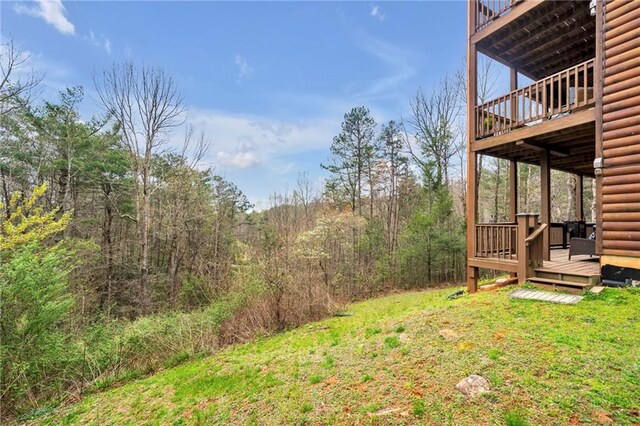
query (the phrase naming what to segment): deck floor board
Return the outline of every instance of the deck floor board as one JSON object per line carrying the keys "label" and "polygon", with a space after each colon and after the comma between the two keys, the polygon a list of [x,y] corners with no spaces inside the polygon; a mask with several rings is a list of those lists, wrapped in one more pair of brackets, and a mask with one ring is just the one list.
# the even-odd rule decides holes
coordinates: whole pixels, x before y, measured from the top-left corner
{"label": "deck floor board", "polygon": [[578,256],[574,256],[572,260],[568,260],[568,249],[558,249],[554,250],[551,250],[551,260],[547,261],[544,261],[543,266],[537,270],[548,272],[578,275],[591,277],[592,276],[600,276],[600,265],[597,257],[591,257],[584,255]]}

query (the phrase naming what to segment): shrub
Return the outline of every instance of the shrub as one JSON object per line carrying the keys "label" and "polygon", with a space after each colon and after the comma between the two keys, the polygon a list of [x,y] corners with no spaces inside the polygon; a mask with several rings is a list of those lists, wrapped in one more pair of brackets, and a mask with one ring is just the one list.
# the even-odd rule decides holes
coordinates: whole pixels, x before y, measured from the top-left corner
{"label": "shrub", "polygon": [[65,380],[64,367],[70,356],[68,349],[70,337],[64,326],[73,302],[72,297],[66,292],[67,272],[64,267],[65,252],[59,248],[43,249],[36,243],[32,243],[27,246],[14,251],[0,269],[0,337],[2,344],[0,350],[1,368],[0,391],[3,401],[8,401],[8,406],[14,406],[21,402],[31,401],[33,409],[37,405],[33,395],[38,395],[45,390],[55,390]]}

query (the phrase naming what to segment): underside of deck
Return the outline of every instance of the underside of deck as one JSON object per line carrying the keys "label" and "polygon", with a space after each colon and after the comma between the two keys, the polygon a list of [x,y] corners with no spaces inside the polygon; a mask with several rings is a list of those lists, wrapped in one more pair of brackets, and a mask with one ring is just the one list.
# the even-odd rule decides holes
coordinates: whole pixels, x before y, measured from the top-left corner
{"label": "underside of deck", "polygon": [[[533,126],[515,130],[507,134],[481,140],[476,142],[476,146],[482,154],[529,164],[540,165],[540,152],[545,149],[550,150],[550,168],[576,174],[593,177],[593,161],[595,157],[595,124],[592,111],[584,111],[574,115],[574,117],[564,117],[557,120],[558,124],[563,124],[569,122],[578,115],[585,115],[584,119],[575,126],[563,127],[548,133],[543,133],[538,126],[542,125]],[[535,130],[540,133],[531,135]]]}

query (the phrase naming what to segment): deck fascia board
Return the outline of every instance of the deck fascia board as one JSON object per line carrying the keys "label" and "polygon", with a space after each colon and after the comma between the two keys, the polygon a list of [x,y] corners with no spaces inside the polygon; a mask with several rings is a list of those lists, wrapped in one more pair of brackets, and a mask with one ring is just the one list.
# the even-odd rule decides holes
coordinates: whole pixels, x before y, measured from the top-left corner
{"label": "deck fascia board", "polygon": [[518,262],[515,260],[502,259],[498,259],[480,258],[475,257],[468,259],[468,265],[470,266],[489,269],[504,271],[509,272],[517,272],[518,266]]}
{"label": "deck fascia board", "polygon": [[507,133],[478,140],[472,143],[471,150],[477,152],[486,149],[521,141],[525,141],[546,134],[560,131],[585,124],[595,121],[595,109],[591,108],[586,110],[575,112],[567,116],[545,121],[539,124],[518,128]]}

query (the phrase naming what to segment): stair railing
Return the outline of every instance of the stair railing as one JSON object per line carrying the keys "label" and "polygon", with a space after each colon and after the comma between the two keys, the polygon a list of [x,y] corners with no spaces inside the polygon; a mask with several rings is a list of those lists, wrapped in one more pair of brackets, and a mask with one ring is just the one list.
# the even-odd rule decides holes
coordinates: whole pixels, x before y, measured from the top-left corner
{"label": "stair railing", "polygon": [[547,227],[546,223],[538,225],[538,214],[517,214],[518,232],[519,239],[518,242],[518,279],[519,283],[525,282],[527,278],[533,276],[535,268],[542,266],[544,257],[544,243],[543,236],[544,232]]}

